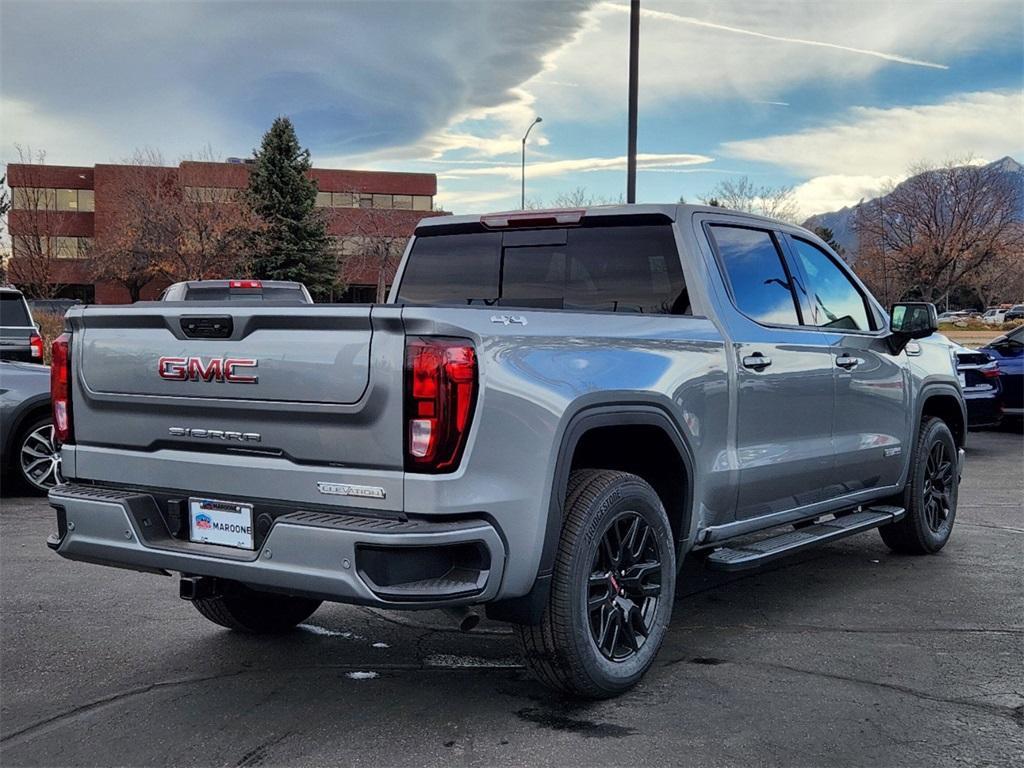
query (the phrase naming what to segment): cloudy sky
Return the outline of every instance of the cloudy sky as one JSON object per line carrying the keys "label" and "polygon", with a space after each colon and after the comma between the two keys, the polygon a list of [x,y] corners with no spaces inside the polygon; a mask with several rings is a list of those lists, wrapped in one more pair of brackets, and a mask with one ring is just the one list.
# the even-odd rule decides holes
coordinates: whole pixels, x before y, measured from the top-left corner
{"label": "cloudy sky", "polygon": [[[459,213],[518,206],[520,137],[535,115],[543,116],[528,145],[528,197],[544,202],[581,186],[594,196],[616,199],[624,192],[628,2],[438,0],[415,2],[64,2],[4,0],[0,6],[0,160],[15,160],[15,144],[45,150],[50,164],[116,162],[139,148],[156,148],[170,161],[210,149],[219,157],[249,154],[275,115],[290,115],[318,166],[428,171],[439,175],[439,203]],[[638,197],[641,202],[694,200],[725,178],[746,174],[759,185],[794,185],[805,214],[853,204],[914,163],[969,155],[984,160],[1024,155],[1024,12],[1019,0],[885,0],[789,2],[785,0],[642,1]]]}

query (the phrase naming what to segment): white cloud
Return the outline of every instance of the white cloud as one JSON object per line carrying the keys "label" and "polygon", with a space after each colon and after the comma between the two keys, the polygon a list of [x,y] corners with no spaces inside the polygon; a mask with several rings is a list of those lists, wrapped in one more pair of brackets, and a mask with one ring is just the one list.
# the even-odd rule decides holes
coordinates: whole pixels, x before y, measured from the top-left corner
{"label": "white cloud", "polygon": [[446,210],[454,213],[493,210],[499,210],[517,208],[520,202],[518,191],[511,188],[505,191],[461,191],[449,188],[440,180],[436,202]]}
{"label": "white cloud", "polygon": [[[941,0],[919,0],[915,2],[845,2],[810,0],[751,4],[742,0],[695,0],[686,4],[687,15],[678,14],[678,2],[645,1],[641,19],[640,71],[641,77],[640,100],[646,107],[672,103],[684,98],[786,101],[780,97],[799,86],[829,84],[838,87],[863,81],[890,67],[922,67],[942,71],[957,56],[1019,30],[1019,3],[1003,0],[977,0],[971,3],[952,3]],[[626,89],[625,56],[629,37],[624,4],[600,3],[584,13],[582,23],[570,40],[544,58],[544,69],[522,85],[538,112],[556,119],[603,118],[622,113]],[[573,82],[577,87],[564,89],[556,82]]]}
{"label": "white cloud", "polygon": [[725,143],[721,148],[725,155],[745,160],[775,164],[798,174],[836,178],[836,173],[854,177],[898,175],[906,171],[908,165],[918,161],[937,162],[970,154],[982,159],[992,160],[1005,155],[1019,153],[1024,145],[1024,94],[998,91],[962,94],[938,104],[885,108],[855,107],[843,118],[817,127],[789,134]]}
{"label": "white cloud", "polygon": [[[553,177],[571,173],[578,173],[625,170],[627,163],[626,155],[616,157],[597,157],[530,162],[527,166],[527,174],[529,178]],[[637,170],[667,170],[687,166],[713,162],[713,158],[696,154],[651,154],[639,153],[637,157]],[[520,164],[465,167],[452,172],[442,172],[438,177],[442,179],[464,179],[475,176],[503,176],[514,179],[519,179],[522,171]]]}
{"label": "white cloud", "polygon": [[902,177],[889,177],[881,176],[833,174],[815,177],[794,188],[794,198],[801,212],[802,219],[817,213],[836,210],[856,204],[861,200],[876,197],[889,181],[900,181]]}

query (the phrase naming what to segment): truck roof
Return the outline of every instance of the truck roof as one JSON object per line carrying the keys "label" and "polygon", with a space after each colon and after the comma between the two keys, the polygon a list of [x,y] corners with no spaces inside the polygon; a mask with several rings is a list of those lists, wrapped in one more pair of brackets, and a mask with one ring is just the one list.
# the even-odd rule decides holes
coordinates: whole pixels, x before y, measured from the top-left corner
{"label": "truck roof", "polygon": [[536,218],[553,217],[560,214],[575,214],[578,218],[613,217],[640,217],[661,216],[673,221],[693,213],[703,212],[710,213],[727,213],[767,222],[775,222],[776,220],[755,214],[716,206],[689,204],[620,204],[505,211],[471,215],[432,217],[421,220],[416,229],[416,234],[426,234],[436,230],[448,231],[465,227],[479,225],[488,219],[499,219],[506,217]]}
{"label": "truck roof", "polygon": [[[218,279],[198,280],[180,281],[172,284],[172,286],[183,285],[190,287],[229,287],[230,284],[242,280],[253,280],[250,278],[235,278],[233,279]],[[269,280],[261,279],[257,281],[264,287],[302,287],[303,283],[293,281]]]}

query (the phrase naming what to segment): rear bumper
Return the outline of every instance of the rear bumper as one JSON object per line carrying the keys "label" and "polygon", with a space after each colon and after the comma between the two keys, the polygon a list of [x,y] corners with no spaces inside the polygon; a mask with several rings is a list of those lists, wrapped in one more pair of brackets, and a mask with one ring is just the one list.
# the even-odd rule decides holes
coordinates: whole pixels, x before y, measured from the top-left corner
{"label": "rear bumper", "polygon": [[339,602],[406,608],[420,608],[488,602],[498,595],[507,555],[498,531],[486,520],[474,519],[443,523],[371,517],[350,512],[329,513],[297,511],[277,518],[257,551],[236,550],[172,538],[152,496],[139,492],[67,483],[52,489],[48,499],[57,512],[58,530],[46,543],[60,555],[69,559],[150,572],[209,576],[241,582],[259,588]]}

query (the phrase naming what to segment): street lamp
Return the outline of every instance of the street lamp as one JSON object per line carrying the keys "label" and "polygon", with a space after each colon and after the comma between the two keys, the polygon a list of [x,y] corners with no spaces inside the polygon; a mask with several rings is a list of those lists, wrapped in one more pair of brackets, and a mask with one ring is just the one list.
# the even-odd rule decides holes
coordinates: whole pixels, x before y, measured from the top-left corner
{"label": "street lamp", "polygon": [[542,118],[538,115],[527,129],[522,139],[522,156],[521,179],[521,209],[525,210],[525,149],[528,136],[533,127],[537,124],[542,122]]}

